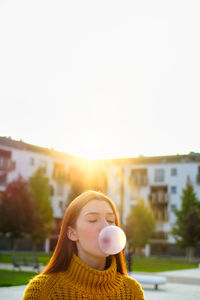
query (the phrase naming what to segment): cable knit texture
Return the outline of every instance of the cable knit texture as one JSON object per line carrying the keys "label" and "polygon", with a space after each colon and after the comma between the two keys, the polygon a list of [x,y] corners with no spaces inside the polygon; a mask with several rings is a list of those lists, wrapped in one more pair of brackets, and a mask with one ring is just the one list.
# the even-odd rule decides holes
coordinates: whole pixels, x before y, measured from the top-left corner
{"label": "cable knit texture", "polygon": [[72,300],[79,299],[97,300],[104,299],[114,300],[120,299],[141,300],[145,300],[142,289],[139,283],[133,279],[117,272],[117,267],[115,257],[113,257],[109,268],[103,271],[96,270],[90,267],[79,259],[76,255],[73,255],[68,271],[49,274],[45,275],[41,274],[32,279],[25,291],[23,300],[34,300],[38,299],[47,300],[64,300],[68,299]]}

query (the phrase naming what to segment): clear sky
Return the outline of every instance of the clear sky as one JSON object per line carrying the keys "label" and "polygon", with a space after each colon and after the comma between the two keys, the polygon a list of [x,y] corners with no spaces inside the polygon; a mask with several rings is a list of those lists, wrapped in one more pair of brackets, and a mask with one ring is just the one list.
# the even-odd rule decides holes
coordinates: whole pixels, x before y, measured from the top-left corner
{"label": "clear sky", "polygon": [[97,1],[78,0],[70,1],[19,0],[9,1],[0,0],[0,136],[8,136],[41,146],[49,147],[88,158],[133,157],[140,155],[162,155],[193,152],[200,152],[200,36],[200,0],[193,0],[157,0],[119,1],[115,0]]}

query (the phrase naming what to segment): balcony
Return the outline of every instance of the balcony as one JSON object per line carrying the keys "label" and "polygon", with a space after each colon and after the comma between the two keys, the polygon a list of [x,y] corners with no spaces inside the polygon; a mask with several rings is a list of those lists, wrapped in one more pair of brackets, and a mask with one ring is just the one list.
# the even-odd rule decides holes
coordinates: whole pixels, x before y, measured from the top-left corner
{"label": "balcony", "polygon": [[56,182],[63,183],[67,182],[68,178],[67,174],[65,170],[65,165],[61,163],[55,163],[54,165],[53,174],[53,178]]}
{"label": "balcony", "polygon": [[167,243],[168,241],[168,234],[167,232],[163,232],[159,231],[161,232],[155,232],[152,237],[151,240],[151,242],[156,243],[154,242],[159,243]]}
{"label": "balcony", "polygon": [[155,205],[167,205],[169,201],[169,197],[168,193],[159,192],[155,193],[156,192],[149,194],[148,198],[150,203],[150,204]]}
{"label": "balcony", "polygon": [[147,171],[147,169],[134,169],[132,170],[131,171],[131,175],[130,173],[129,181],[131,186],[137,186],[141,187],[143,186],[147,186],[148,182]]}
{"label": "balcony", "polygon": [[153,210],[153,213],[155,218],[157,222],[161,223],[168,222],[168,211],[165,209],[160,210],[162,209],[158,210]]}
{"label": "balcony", "polygon": [[11,160],[10,158],[0,157],[0,171],[9,172],[15,170],[16,166],[16,162]]}
{"label": "balcony", "polygon": [[4,172],[0,171],[0,186],[5,187],[7,182],[7,174]]}

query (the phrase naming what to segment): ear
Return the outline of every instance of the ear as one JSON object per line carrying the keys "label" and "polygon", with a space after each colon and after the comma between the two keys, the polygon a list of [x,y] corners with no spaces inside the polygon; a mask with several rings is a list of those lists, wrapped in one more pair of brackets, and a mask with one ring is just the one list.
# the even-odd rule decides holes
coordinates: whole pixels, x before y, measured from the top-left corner
{"label": "ear", "polygon": [[70,226],[68,226],[67,233],[68,238],[73,241],[78,241],[77,234],[76,235],[76,230]]}

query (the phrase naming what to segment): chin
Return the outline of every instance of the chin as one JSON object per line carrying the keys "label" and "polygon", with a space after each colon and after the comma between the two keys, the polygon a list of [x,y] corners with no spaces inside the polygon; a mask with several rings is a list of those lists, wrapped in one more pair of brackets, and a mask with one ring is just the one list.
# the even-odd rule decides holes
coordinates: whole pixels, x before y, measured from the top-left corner
{"label": "chin", "polygon": [[104,258],[106,258],[111,255],[105,253],[100,250],[99,257]]}

